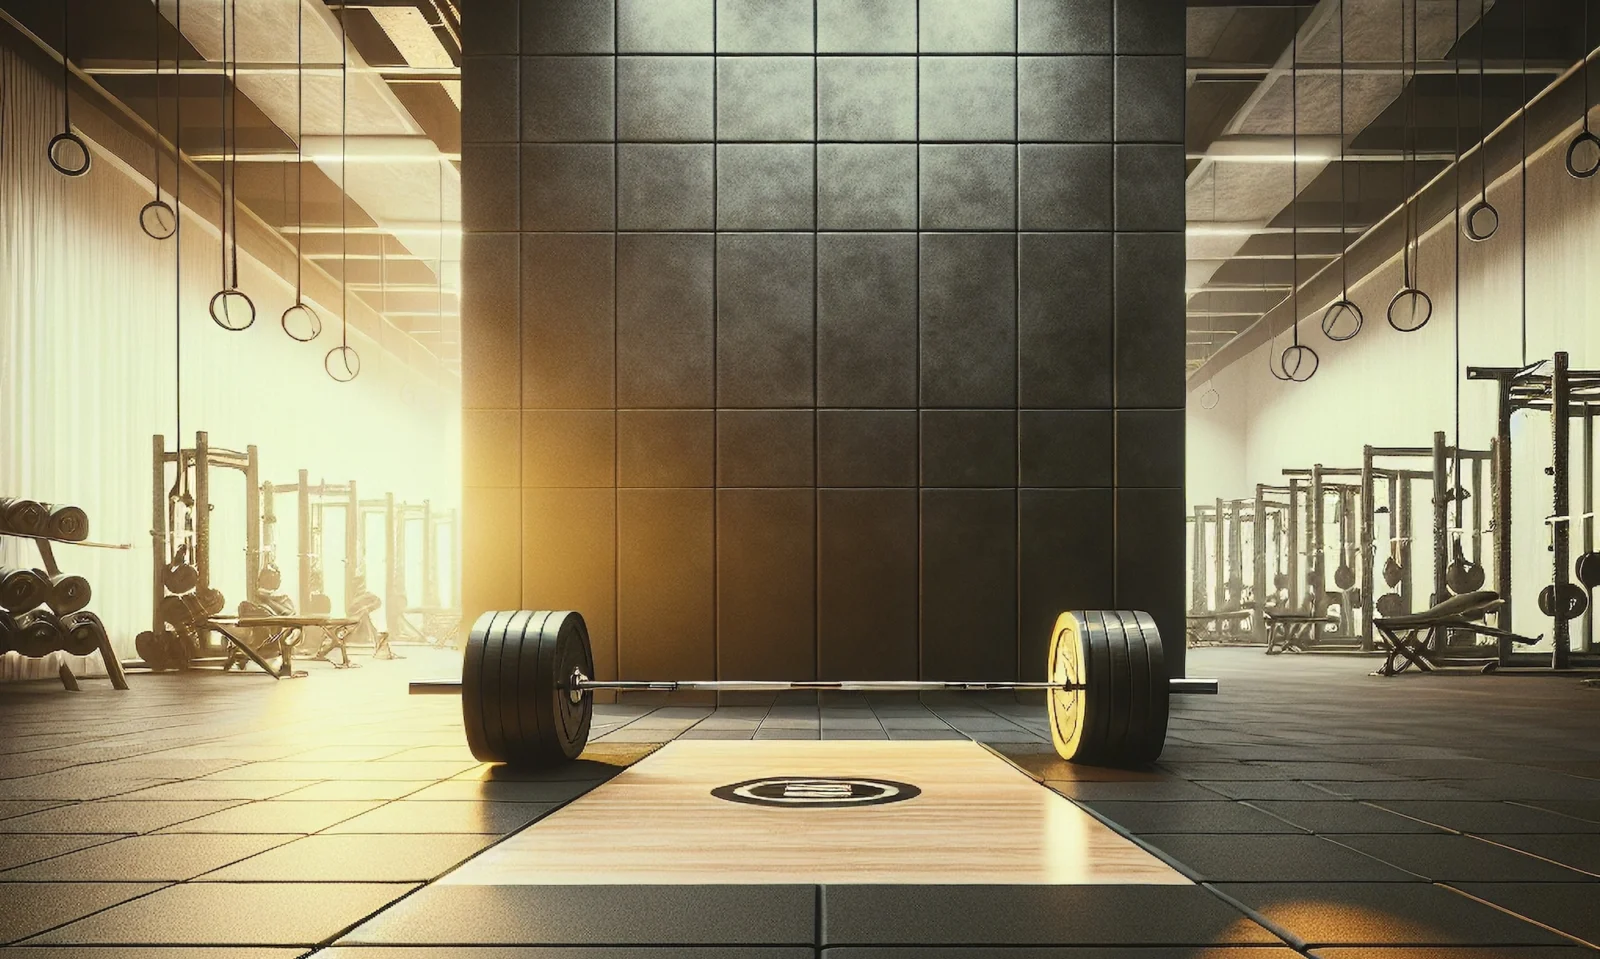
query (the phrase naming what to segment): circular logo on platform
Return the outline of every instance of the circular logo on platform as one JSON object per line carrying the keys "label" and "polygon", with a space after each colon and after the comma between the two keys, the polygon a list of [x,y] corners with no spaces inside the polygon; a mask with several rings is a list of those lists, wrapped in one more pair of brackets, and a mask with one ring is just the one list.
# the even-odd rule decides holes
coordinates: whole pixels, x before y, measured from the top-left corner
{"label": "circular logo on platform", "polygon": [[722,800],[768,806],[794,808],[834,808],[892,803],[914,798],[920,794],[920,788],[910,784],[887,780],[837,777],[778,776],[744,781],[714,788],[710,794]]}

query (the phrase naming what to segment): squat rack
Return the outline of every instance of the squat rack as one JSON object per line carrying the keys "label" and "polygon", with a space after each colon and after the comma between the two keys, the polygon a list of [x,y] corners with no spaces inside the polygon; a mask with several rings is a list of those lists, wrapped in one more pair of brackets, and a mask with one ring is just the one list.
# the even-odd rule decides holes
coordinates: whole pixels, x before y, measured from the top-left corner
{"label": "squat rack", "polygon": [[[1467,379],[1494,381],[1499,389],[1496,446],[1501,454],[1495,462],[1496,489],[1493,507],[1496,582],[1502,585],[1503,604],[1498,613],[1497,626],[1510,633],[1512,627],[1511,564],[1511,421],[1518,410],[1536,410],[1551,413],[1552,464],[1546,471],[1552,478],[1552,509],[1546,523],[1550,532],[1552,583],[1557,591],[1570,582],[1571,560],[1571,534],[1574,518],[1582,521],[1584,551],[1594,550],[1594,419],[1600,411],[1600,370],[1571,370],[1569,353],[1558,350],[1551,359],[1524,367],[1467,367]],[[1575,658],[1572,651],[1570,619],[1555,616],[1552,631],[1553,649],[1547,659],[1551,668],[1600,665],[1594,649],[1592,608],[1584,613],[1582,649]],[[1581,419],[1582,513],[1575,518],[1570,512],[1570,443],[1571,419]],[[1498,639],[1498,660],[1503,665],[1534,665],[1547,658],[1542,653],[1515,653],[1510,637]]]}
{"label": "squat rack", "polygon": [[[274,505],[278,495],[295,494],[297,503],[297,604],[301,614],[312,613],[315,588],[312,579],[313,566],[320,568],[322,558],[318,547],[324,512],[329,508],[345,510],[345,597],[352,595],[355,577],[353,558],[358,555],[359,505],[355,480],[341,484],[309,483],[309,470],[299,469],[295,484],[260,484],[263,524],[267,528],[266,539],[275,546],[275,537],[272,531],[277,521]],[[259,558],[247,568],[249,597],[255,597],[259,565]]]}

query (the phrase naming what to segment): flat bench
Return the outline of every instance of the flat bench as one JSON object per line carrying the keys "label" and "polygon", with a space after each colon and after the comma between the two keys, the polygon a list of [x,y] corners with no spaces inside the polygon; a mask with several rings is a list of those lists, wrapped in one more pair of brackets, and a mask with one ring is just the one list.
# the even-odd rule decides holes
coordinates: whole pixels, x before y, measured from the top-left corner
{"label": "flat bench", "polygon": [[1387,652],[1384,664],[1372,675],[1392,676],[1414,665],[1419,671],[1428,672],[1450,669],[1464,669],[1482,673],[1492,671],[1498,664],[1498,658],[1469,659],[1446,659],[1431,652],[1429,647],[1442,644],[1450,631],[1457,630],[1499,638],[1508,638],[1517,643],[1530,644],[1540,641],[1489,626],[1483,622],[1484,617],[1504,605],[1504,599],[1493,590],[1481,590],[1450,597],[1424,611],[1397,616],[1376,618],[1372,621]]}

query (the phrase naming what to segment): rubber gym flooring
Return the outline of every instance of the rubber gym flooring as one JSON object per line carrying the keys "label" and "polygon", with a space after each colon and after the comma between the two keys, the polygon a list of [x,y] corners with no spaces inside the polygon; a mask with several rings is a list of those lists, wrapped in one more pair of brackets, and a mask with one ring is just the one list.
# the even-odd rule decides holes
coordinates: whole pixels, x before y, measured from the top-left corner
{"label": "rubber gym flooring", "polygon": [[[1052,757],[1039,707],[981,695],[918,700],[850,697],[749,706],[601,706],[586,759],[554,773],[516,776],[471,760],[453,698],[404,696],[405,679],[448,674],[449,658],[411,649],[406,660],[341,672],[313,663],[310,678],[275,683],[261,675],[136,676],[127,695],[92,680],[76,695],[45,683],[0,687],[0,944],[0,957],[244,959],[259,957],[537,959],[802,959],[973,959],[1293,959],[1525,959],[1593,955],[1600,938],[1600,696],[1571,677],[1366,676],[1370,659],[1263,655],[1257,650],[1191,650],[1191,673],[1222,678],[1223,695],[1177,699],[1168,750],[1158,766],[1130,773],[1068,766]],[[1010,842],[1021,858],[1013,880],[967,858]],[[642,881],[616,876],[649,847],[677,868]],[[758,828],[776,816],[836,813],[837,829]],[[863,789],[874,800],[852,808],[763,811],[751,800],[855,803]],[[714,779],[743,798],[705,798]],[[686,815],[654,784],[676,784]],[[870,862],[842,860],[877,840]]]}

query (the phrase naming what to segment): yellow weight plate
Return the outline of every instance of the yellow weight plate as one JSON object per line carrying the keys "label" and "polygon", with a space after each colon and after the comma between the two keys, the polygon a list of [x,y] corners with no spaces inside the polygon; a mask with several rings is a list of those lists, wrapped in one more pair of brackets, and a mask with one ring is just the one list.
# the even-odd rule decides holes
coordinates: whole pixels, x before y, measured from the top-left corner
{"label": "yellow weight plate", "polygon": [[[1049,682],[1081,684],[1085,681],[1085,665],[1088,659],[1087,625],[1081,614],[1069,611],[1061,613],[1054,626],[1049,650],[1048,675]],[[1082,750],[1086,731],[1085,698],[1084,689],[1051,689],[1048,694],[1048,707],[1053,745],[1061,758],[1072,762]]]}

